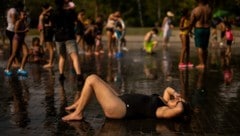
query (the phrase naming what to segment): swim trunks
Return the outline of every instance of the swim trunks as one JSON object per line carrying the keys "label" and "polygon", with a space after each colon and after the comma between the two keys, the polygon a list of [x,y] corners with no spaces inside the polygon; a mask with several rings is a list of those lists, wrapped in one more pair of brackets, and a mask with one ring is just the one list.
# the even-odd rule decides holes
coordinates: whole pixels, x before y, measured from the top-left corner
{"label": "swim trunks", "polygon": [[149,95],[151,96],[140,94],[125,94],[121,96],[120,95],[120,99],[126,104],[126,109],[127,109],[126,113],[125,118],[156,118],[156,112],[157,108],[162,106],[166,106],[166,104],[161,100],[157,94]]}
{"label": "swim trunks", "polygon": [[194,32],[195,36],[195,46],[199,48],[206,49],[208,47],[210,34],[210,28],[195,28]]}
{"label": "swim trunks", "polygon": [[144,48],[147,53],[152,53],[154,44],[153,45],[153,41],[148,41],[150,42],[144,42]]}

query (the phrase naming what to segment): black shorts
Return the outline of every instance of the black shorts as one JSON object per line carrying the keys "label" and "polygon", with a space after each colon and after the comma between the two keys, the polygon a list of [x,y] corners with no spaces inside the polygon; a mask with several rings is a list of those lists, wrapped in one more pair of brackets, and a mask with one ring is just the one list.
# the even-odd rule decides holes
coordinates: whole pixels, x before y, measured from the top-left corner
{"label": "black shorts", "polygon": [[231,46],[233,41],[231,40],[227,40],[226,42],[227,46]]}
{"label": "black shorts", "polygon": [[54,32],[52,27],[45,27],[43,32],[44,36],[44,41],[47,42],[53,42],[53,40]]}
{"label": "black shorts", "polygon": [[160,99],[158,95],[151,95],[151,96],[140,94],[125,94],[121,96],[120,95],[120,99],[126,104],[126,109],[127,109],[126,113],[125,118],[156,118],[156,112],[157,108],[162,106],[166,106],[164,102]]}
{"label": "black shorts", "polygon": [[85,35],[84,38],[85,41],[88,46],[94,46],[95,44],[95,38],[93,36],[89,35]]}
{"label": "black shorts", "polygon": [[114,31],[114,29],[112,28],[106,28],[106,31],[109,31],[113,33]]}

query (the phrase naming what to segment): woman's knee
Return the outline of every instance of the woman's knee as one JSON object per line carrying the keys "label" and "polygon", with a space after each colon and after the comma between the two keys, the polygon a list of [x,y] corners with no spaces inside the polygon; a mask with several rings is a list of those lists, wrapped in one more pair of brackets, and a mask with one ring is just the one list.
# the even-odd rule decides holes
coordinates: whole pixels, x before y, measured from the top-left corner
{"label": "woman's knee", "polygon": [[93,74],[92,74],[87,77],[85,82],[88,83],[92,83],[97,82],[95,81],[99,79],[99,77],[97,75]]}

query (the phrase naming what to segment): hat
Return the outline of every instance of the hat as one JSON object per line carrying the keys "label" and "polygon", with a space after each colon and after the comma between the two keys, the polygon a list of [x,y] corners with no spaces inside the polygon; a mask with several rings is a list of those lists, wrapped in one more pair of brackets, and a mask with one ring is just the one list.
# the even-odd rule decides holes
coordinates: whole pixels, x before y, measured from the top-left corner
{"label": "hat", "polygon": [[167,16],[172,17],[174,17],[174,14],[170,11],[168,11],[167,14]]}

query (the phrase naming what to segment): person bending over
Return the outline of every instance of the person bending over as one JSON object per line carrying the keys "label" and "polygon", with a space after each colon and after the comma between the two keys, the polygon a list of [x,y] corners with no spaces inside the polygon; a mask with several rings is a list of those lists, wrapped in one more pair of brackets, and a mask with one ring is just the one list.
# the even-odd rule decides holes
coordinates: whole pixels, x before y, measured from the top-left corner
{"label": "person bending over", "polygon": [[156,94],[151,95],[135,94],[124,94],[119,96],[113,88],[99,77],[96,75],[89,75],[86,80],[82,90],[81,95],[77,101],[73,104],[65,108],[65,109],[70,111],[73,110],[75,111],[61,118],[64,121],[75,121],[83,119],[83,113],[86,106],[93,95],[95,94],[97,100],[101,106],[103,110],[106,117],[112,119],[136,118],[171,118],[179,116],[189,109],[184,107],[188,107],[184,99],[180,97],[180,94],[176,92],[172,87],[168,87],[164,90],[163,97]]}

